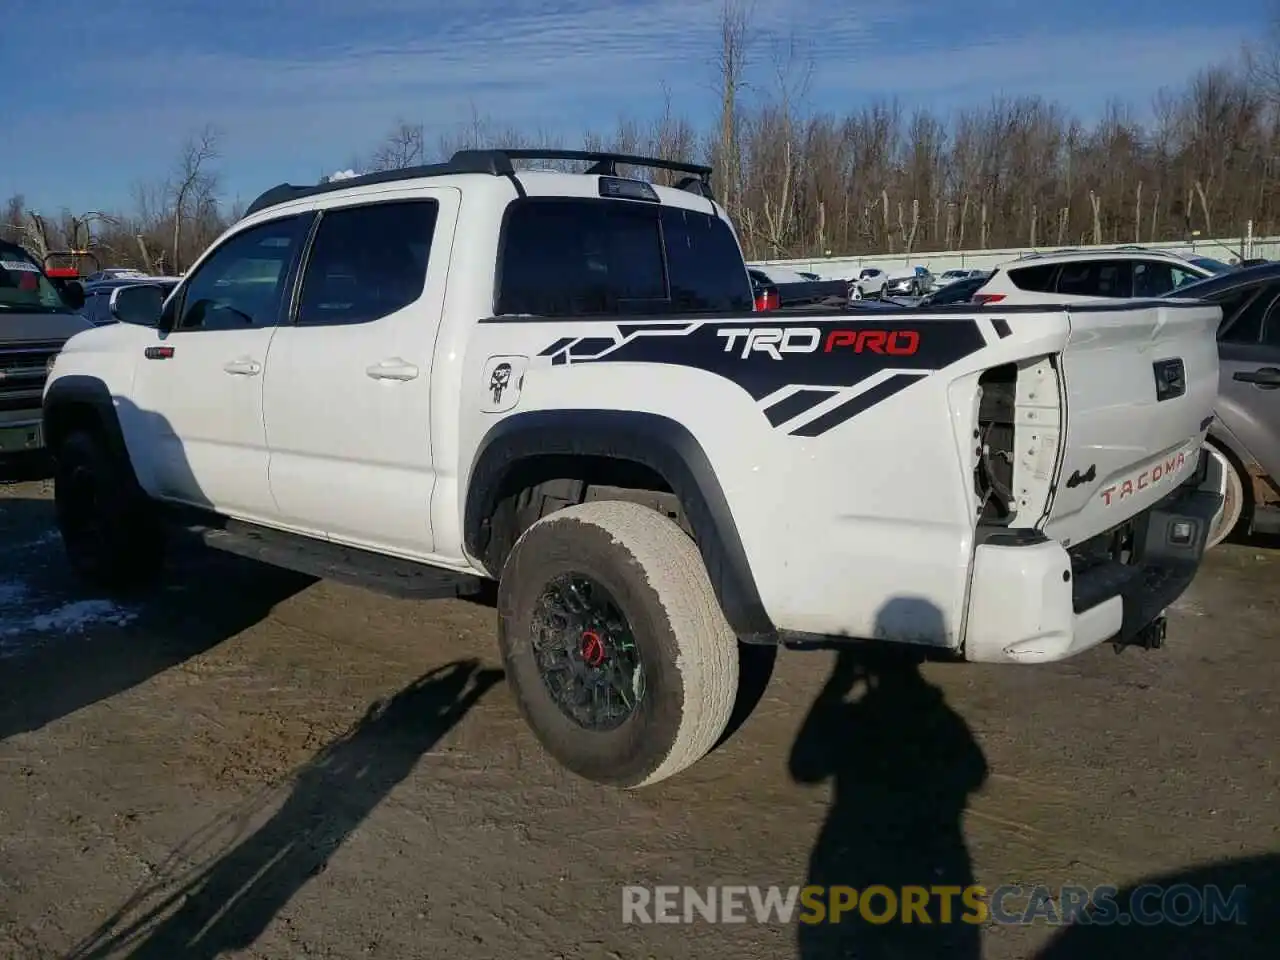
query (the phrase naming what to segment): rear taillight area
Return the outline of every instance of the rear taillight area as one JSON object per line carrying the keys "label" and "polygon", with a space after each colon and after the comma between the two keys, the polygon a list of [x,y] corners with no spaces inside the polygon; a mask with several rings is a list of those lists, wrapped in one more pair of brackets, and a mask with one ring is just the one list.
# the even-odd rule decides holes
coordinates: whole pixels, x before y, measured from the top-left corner
{"label": "rear taillight area", "polygon": [[972,302],[978,305],[985,305],[998,303],[1007,297],[1003,294],[975,294],[972,298]]}
{"label": "rear taillight area", "polygon": [[1013,454],[1015,423],[1017,368],[1016,364],[1007,364],[986,371],[979,380],[979,405],[975,447],[974,488],[978,506],[978,522],[985,524],[1008,524],[1017,513],[1013,492]]}
{"label": "rear taillight area", "polygon": [[1045,356],[1002,365],[985,371],[979,379],[977,422],[974,434],[973,480],[978,523],[1029,528],[1041,526],[1050,506],[1059,463],[1062,434],[1061,379],[1053,357]]}

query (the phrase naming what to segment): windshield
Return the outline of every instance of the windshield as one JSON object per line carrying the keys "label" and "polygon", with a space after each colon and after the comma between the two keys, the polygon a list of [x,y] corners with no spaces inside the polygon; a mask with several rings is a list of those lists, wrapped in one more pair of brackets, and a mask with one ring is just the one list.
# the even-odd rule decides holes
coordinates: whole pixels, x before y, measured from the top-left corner
{"label": "windshield", "polygon": [[1231,266],[1215,259],[1197,256],[1188,258],[1191,263],[1201,267],[1214,273],[1222,273],[1231,270]]}
{"label": "windshield", "polygon": [[10,312],[59,313],[70,312],[57,290],[44,274],[40,267],[19,248],[5,245],[0,247],[0,311]]}

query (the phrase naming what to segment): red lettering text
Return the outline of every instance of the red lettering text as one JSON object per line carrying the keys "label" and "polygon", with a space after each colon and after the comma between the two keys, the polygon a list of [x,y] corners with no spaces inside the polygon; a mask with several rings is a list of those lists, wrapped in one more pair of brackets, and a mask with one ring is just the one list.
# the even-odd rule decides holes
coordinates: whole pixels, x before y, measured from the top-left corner
{"label": "red lettering text", "polygon": [[909,356],[918,352],[920,341],[919,333],[911,330],[886,331],[882,330],[859,330],[838,329],[829,331],[823,349],[827,354],[842,348],[849,348],[858,353],[867,352],[900,356]]}
{"label": "red lettering text", "polygon": [[893,355],[913,355],[918,351],[920,338],[917,332],[909,330],[901,330],[890,334],[887,352]]}
{"label": "red lettering text", "polygon": [[885,341],[889,338],[887,332],[883,331],[867,331],[860,334],[858,348],[858,350],[868,350],[874,353],[883,354]]}
{"label": "red lettering text", "polygon": [[823,351],[829,353],[838,347],[850,346],[856,343],[857,335],[854,331],[846,330],[832,330],[828,335],[826,343]]}

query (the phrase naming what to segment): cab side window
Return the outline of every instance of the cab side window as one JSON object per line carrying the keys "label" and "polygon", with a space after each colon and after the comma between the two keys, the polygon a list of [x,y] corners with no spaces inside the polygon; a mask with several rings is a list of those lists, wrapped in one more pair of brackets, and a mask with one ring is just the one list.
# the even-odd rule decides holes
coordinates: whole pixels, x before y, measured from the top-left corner
{"label": "cab side window", "polygon": [[431,245],[438,215],[438,203],[432,198],[367,204],[324,211],[305,270],[296,323],[301,326],[345,325],[372,322],[395,312],[418,300],[424,291]]}
{"label": "cab side window", "polygon": [[178,331],[241,330],[273,326],[277,324],[285,307],[290,283],[312,216],[307,214],[283,218],[254,226],[232,236],[205,260],[187,282],[174,327]]}

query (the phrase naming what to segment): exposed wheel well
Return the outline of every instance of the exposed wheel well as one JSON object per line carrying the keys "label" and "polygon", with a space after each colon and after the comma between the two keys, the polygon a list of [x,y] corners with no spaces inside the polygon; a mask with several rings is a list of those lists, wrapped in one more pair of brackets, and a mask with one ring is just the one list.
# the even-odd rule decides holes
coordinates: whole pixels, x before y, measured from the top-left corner
{"label": "exposed wheel well", "polygon": [[478,446],[467,483],[463,508],[463,539],[467,552],[492,579],[498,579],[512,546],[526,528],[547,513],[590,499],[611,499],[637,502],[674,518],[696,544],[725,615],[739,636],[758,642],[775,642],[776,630],[764,608],[733,515],[712,464],[696,438],[677,421],[652,413],[612,410],[548,410],[508,416],[489,429]]}
{"label": "exposed wheel well", "polygon": [[483,561],[494,575],[501,570],[511,549],[524,531],[540,518],[570,506],[594,500],[622,500],[646,506],[673,519],[693,538],[693,532],[682,506],[666,480],[652,468],[631,460],[592,455],[545,455],[521,459],[504,475],[497,492],[495,505],[486,522],[487,542]]}
{"label": "exposed wheel well", "polygon": [[101,433],[104,428],[101,417],[97,409],[91,403],[63,403],[50,408],[44,413],[43,426],[45,443],[49,450],[55,454],[58,448],[67,437],[77,430]]}

